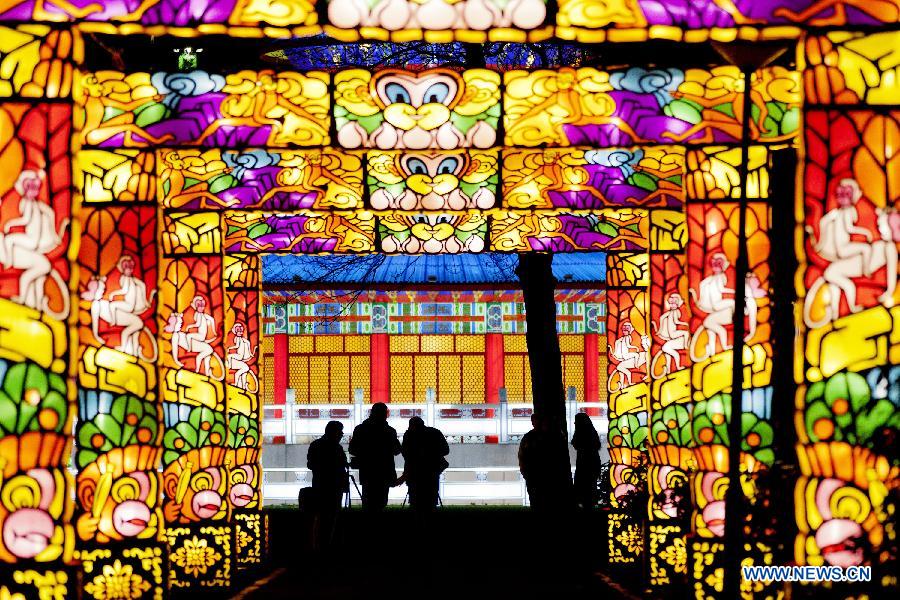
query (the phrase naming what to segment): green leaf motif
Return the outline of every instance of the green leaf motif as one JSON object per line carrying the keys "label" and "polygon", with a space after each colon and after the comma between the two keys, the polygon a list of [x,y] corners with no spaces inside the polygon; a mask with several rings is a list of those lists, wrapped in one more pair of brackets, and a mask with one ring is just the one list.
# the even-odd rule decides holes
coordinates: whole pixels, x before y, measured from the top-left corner
{"label": "green leaf motif", "polygon": [[614,238],[618,236],[619,234],[617,227],[607,222],[598,222],[596,226],[596,230],[600,233],[607,235]]}
{"label": "green leaf motif", "polygon": [[89,412],[98,411],[92,418],[80,422],[76,431],[77,448],[76,463],[81,469],[112,449],[130,446],[155,445],[159,437],[160,423],[159,407],[154,403],[129,394],[121,394],[114,397],[108,392],[101,392],[94,390],[80,390],[82,409]]}
{"label": "green leaf motif", "polygon": [[665,106],[663,110],[666,115],[686,122],[692,124],[699,124],[702,120],[702,116],[701,107],[696,103],[683,99],[676,99]]}
{"label": "green leaf motif", "polygon": [[156,102],[150,102],[139,107],[134,110],[135,118],[135,125],[142,128],[158,123],[170,116],[170,111],[164,104]]}
{"label": "green leaf motif", "polygon": [[635,172],[629,178],[629,183],[635,186],[648,191],[656,191],[657,187],[657,180],[652,176],[645,173]]}
{"label": "green leaf motif", "polygon": [[31,362],[16,363],[0,358],[0,435],[19,435],[31,431],[50,431],[62,434],[68,415],[68,406],[65,380],[59,375],[46,370]]}
{"label": "green leaf motif", "polygon": [[227,427],[225,417],[222,413],[215,411],[204,406],[192,406],[186,419],[173,425],[169,423],[163,438],[163,466],[167,465],[186,452],[205,446],[224,446],[227,440]]}
{"label": "green leaf motif", "polygon": [[663,409],[653,411],[651,421],[651,439],[653,444],[671,444],[683,447],[689,447],[693,446],[692,442],[690,413],[688,406],[681,404],[672,404]]}
{"label": "green leaf motif", "polygon": [[229,174],[222,174],[211,179],[209,183],[209,193],[216,194],[236,186],[239,182],[236,178]]}
{"label": "green leaf motif", "polygon": [[259,441],[259,426],[257,421],[243,414],[237,413],[231,415],[229,422],[229,439],[228,446],[232,448],[238,448],[246,446],[255,446]]}

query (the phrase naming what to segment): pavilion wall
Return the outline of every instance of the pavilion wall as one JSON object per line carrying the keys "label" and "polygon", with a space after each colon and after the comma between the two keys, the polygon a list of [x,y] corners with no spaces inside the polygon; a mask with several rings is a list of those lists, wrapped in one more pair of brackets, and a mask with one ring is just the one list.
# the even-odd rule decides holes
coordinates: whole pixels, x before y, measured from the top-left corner
{"label": "pavilion wall", "polygon": [[[376,292],[359,294],[330,291],[319,294],[268,292],[265,300],[263,351],[267,362],[287,361],[288,370],[287,386],[296,404],[352,404],[361,390],[363,402],[425,403],[428,389],[432,389],[439,404],[498,403],[500,388],[504,389],[508,403],[531,403],[530,373],[524,339],[524,306],[519,292],[432,292],[413,291],[392,293]],[[605,380],[606,347],[605,342],[605,292],[601,290],[572,291],[559,293],[558,318],[565,387],[574,387],[577,402],[600,402],[606,400],[605,388],[601,394],[597,382]],[[286,360],[279,357],[276,335],[288,335]],[[375,374],[386,365],[385,382],[376,381]],[[272,391],[264,399],[264,403],[279,403]],[[387,393],[376,399],[378,385],[386,387]],[[590,400],[586,394],[592,385],[594,394]],[[593,372],[585,371],[593,359]]]}

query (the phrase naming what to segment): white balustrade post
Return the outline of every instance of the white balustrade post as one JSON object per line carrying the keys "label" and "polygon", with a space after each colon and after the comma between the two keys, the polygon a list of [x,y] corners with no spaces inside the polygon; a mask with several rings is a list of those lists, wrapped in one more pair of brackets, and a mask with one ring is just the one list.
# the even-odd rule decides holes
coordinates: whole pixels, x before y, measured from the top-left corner
{"label": "white balustrade post", "polygon": [[571,436],[574,430],[574,419],[577,412],[577,389],[573,386],[569,386],[567,389],[567,424],[569,436]]}
{"label": "white balustrade post", "polygon": [[425,409],[425,426],[434,427],[435,414],[436,390],[432,387],[426,387],[425,400],[426,404]]}
{"label": "white balustrade post", "polygon": [[362,388],[356,388],[354,394],[353,419],[353,425],[354,427],[362,423],[363,419],[363,408],[364,394]]}
{"label": "white balustrade post", "polygon": [[292,388],[287,388],[286,393],[284,414],[285,422],[285,444],[294,444],[293,424],[295,408],[295,390]]}
{"label": "white balustrade post", "polygon": [[498,389],[499,411],[499,443],[508,443],[509,439],[509,434],[508,430],[509,426],[508,421],[508,401],[507,390],[504,386]]}

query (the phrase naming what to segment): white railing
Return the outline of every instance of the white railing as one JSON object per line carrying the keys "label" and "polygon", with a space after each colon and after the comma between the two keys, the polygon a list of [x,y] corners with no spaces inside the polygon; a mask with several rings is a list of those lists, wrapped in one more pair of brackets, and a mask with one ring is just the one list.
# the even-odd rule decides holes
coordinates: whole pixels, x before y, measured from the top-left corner
{"label": "white railing", "polygon": [[[514,441],[531,429],[532,403],[507,403],[503,392],[500,396],[500,402],[496,404],[445,404],[435,402],[433,391],[429,389],[424,403],[389,404],[389,422],[401,436],[407,427],[409,418],[419,415],[428,426],[436,427],[449,437],[496,437],[500,444]],[[368,416],[371,406],[363,403],[362,394],[358,392],[356,400],[353,404],[293,404],[293,390],[288,390],[288,403],[283,405],[264,405],[263,410],[263,437],[267,441],[282,437],[286,443],[307,443],[323,434],[327,423],[333,420],[343,422],[346,436]],[[569,398],[565,405],[569,433],[573,432],[575,415],[579,412],[595,412],[591,419],[599,433],[605,434],[608,428],[607,403],[575,402],[574,389],[570,389]]]}
{"label": "white railing", "polygon": [[[482,468],[447,468],[440,478],[439,495],[443,504],[494,504],[501,502],[529,505],[525,485],[517,467],[486,467]],[[311,474],[307,468],[268,468],[264,470],[263,487],[264,504],[268,506],[286,504],[296,505],[299,489],[311,485]],[[403,485],[389,489],[389,504],[402,504],[407,501],[407,487]],[[350,488],[351,502],[357,505],[360,501],[359,492],[351,482]],[[280,474],[285,481],[270,481],[275,474]],[[351,473],[358,479],[358,474],[354,469]],[[497,475],[503,478],[498,480]]]}

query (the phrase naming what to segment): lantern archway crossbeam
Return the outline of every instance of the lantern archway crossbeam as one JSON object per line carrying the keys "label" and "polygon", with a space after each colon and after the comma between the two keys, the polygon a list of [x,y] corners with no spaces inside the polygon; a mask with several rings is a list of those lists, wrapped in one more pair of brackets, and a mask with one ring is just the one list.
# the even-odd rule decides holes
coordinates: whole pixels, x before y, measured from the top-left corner
{"label": "lantern archway crossbeam", "polygon": [[[198,244],[205,251],[224,243],[225,252],[392,252],[565,251],[594,250],[632,252],[648,249],[654,208],[675,209],[684,203],[685,153],[706,163],[701,145],[715,143],[715,152],[732,160],[714,160],[718,176],[735,183],[737,154],[726,151],[736,143],[740,125],[730,115],[739,99],[740,72],[731,66],[708,69],[632,68],[609,72],[590,67],[536,71],[432,68],[419,71],[346,69],[335,72],[244,71],[222,75],[202,71],[126,74],[107,71],[85,74],[74,88],[85,172],[96,169],[99,161],[136,164],[123,150],[155,148],[155,172],[131,173],[129,177],[157,178],[165,213],[166,251],[183,254]],[[759,103],[759,121],[753,128],[757,143],[789,141],[795,133],[799,83],[795,74],[777,65],[760,74],[752,98]]]}
{"label": "lantern archway crossbeam", "polygon": [[87,0],[55,1],[15,0],[0,12],[3,22],[77,22],[84,31],[126,35],[140,31],[152,35],[174,34],[189,37],[224,34],[240,37],[266,37],[275,38],[325,36],[346,42],[375,41],[443,43],[457,41],[476,43],[495,42],[542,42],[553,38],[593,43],[608,41],[617,43],[664,39],[680,42],[750,40],[796,38],[804,28],[844,26],[864,27],[897,21],[897,0],[845,0],[837,3],[820,0],[701,0],[694,2],[655,0],[560,0],[551,15],[546,0],[516,0],[506,3],[494,0],[432,1],[423,3],[406,0],[379,0],[373,3],[354,0],[286,0],[270,5],[229,2],[217,4],[214,10],[178,11],[162,0],[151,0],[137,4],[91,2]]}

